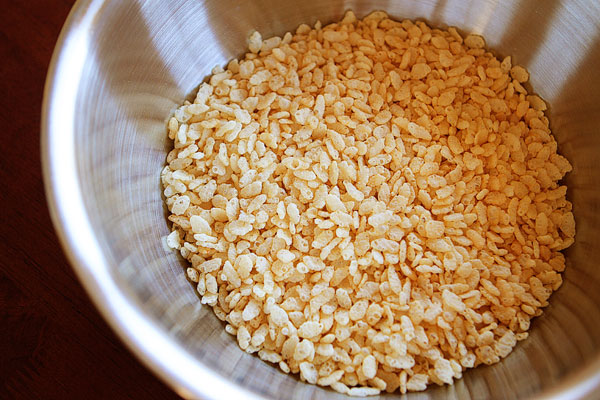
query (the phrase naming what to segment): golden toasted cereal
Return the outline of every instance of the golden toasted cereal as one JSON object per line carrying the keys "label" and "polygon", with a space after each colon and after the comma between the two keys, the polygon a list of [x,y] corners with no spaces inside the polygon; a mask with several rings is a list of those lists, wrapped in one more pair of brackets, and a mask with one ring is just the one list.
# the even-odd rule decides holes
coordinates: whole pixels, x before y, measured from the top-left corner
{"label": "golden toasted cereal", "polygon": [[422,22],[393,21],[380,11],[359,20],[349,11],[341,22],[323,27],[301,25],[294,34],[264,40],[256,31],[248,38],[249,53],[224,68],[215,67],[208,83],[201,84],[194,102],[185,102],[168,122],[168,137],[175,142],[161,176],[173,230],[165,241],[191,263],[186,273],[203,299],[227,325],[225,330],[236,337],[241,348],[279,366],[284,373],[299,373],[302,380],[356,396],[374,395],[382,391],[421,391],[431,384],[450,384],[468,368],[497,362],[509,354],[518,341],[526,338],[531,318],[540,315],[552,292],[560,287],[566,260],[560,251],[574,243],[575,223],[565,188],[558,183],[572,167],[557,151],[557,144],[550,131],[543,100],[523,87],[530,74],[507,57],[502,62],[485,49],[484,38],[472,34],[463,39],[456,29],[434,30]]}

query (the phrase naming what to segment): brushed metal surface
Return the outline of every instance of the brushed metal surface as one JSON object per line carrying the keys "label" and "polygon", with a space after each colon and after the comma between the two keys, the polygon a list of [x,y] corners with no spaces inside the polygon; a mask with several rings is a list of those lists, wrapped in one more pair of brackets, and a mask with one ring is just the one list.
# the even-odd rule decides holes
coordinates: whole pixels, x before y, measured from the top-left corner
{"label": "brushed metal surface", "polygon": [[81,0],[75,6],[63,30],[49,71],[43,113],[43,150],[45,182],[52,216],[65,248],[80,279],[108,321],[140,359],[183,396],[209,398],[340,399],[346,396],[306,384],[241,351],[210,310],[202,306],[182,270],[183,260],[164,248],[160,239],[168,233],[159,177],[169,145],[165,132],[165,122],[172,110],[193,92],[212,67],[244,53],[246,35],[255,28],[265,36],[280,35],[302,23],[329,22],[339,19],[348,8],[363,16],[373,10],[385,10],[396,19],[423,19],[438,27],[457,26],[463,31],[484,34],[490,49],[530,68],[532,86],[550,105],[551,124],[561,151],[575,166],[567,180],[578,228],[575,244],[568,252],[564,286],[551,298],[551,305],[532,324],[530,338],[517,346],[513,353],[499,364],[469,371],[454,386],[433,387],[425,392],[408,395],[409,399],[461,399],[553,397],[566,399],[598,395],[600,384],[600,207],[600,75],[600,5],[597,1],[439,0],[300,1],[264,0],[247,1]]}

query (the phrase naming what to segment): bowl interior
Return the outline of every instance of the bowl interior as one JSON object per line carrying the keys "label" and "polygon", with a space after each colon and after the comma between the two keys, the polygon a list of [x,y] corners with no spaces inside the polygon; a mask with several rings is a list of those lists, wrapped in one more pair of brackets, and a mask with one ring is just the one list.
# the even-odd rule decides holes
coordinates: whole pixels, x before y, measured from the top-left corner
{"label": "bowl interior", "polygon": [[[242,351],[208,307],[202,305],[184,274],[184,260],[164,247],[163,237],[169,233],[161,193],[160,174],[169,146],[164,125],[171,113],[216,66],[244,53],[247,34],[256,28],[266,37],[284,34],[302,23],[331,22],[341,18],[345,10],[352,9],[361,17],[374,10],[384,10],[397,19],[423,19],[438,27],[455,26],[466,32],[481,33],[498,56],[513,55],[513,61],[530,69],[532,86],[550,105],[551,126],[559,144],[559,151],[571,161],[575,170],[566,178],[577,221],[576,243],[568,252],[565,282],[543,315],[533,321],[530,338],[518,345],[512,354],[499,364],[470,371],[452,387],[433,387],[423,393],[410,394],[408,398],[521,398],[564,389],[565,378],[577,383],[591,375],[584,369],[600,358],[600,255],[600,171],[594,163],[600,153],[600,5],[587,1],[482,1],[438,0],[302,1],[260,0],[241,2],[231,0],[166,2],[158,0],[139,1],[91,1],[78,3],[63,33],[63,48],[57,54],[46,107],[46,161],[48,184],[55,219],[82,279],[125,342],[136,348],[146,333],[127,322],[114,304],[107,306],[108,284],[138,316],[146,321],[183,354],[189,355],[194,368],[206,369],[252,393],[269,398],[344,398],[332,391],[309,385]],[[188,365],[150,355],[151,347],[146,346],[137,353],[185,396],[209,395],[203,382],[182,371]],[[63,201],[65,173],[76,179],[77,187],[73,195],[82,208],[84,221],[77,219]],[[101,257],[95,257],[76,235],[84,229]],[[67,94],[71,89],[75,100],[60,111],[54,99]],[[56,129],[61,118],[66,119],[66,131]],[[70,159],[73,172],[60,163]]]}

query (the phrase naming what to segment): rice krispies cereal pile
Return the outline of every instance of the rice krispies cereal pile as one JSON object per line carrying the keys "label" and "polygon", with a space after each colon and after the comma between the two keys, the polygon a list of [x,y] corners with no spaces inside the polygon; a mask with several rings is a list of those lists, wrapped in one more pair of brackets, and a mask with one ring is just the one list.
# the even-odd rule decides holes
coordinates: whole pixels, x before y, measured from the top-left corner
{"label": "rice krispies cereal pile", "polygon": [[302,380],[352,395],[370,395],[385,391],[421,391],[431,384],[450,384],[466,370],[481,364],[493,364],[509,354],[518,341],[526,338],[531,318],[540,315],[552,292],[560,287],[566,260],[560,251],[574,243],[575,224],[565,187],[557,183],[572,167],[557,151],[557,144],[550,131],[544,101],[522,87],[530,76],[524,68],[511,64],[510,56],[501,61],[485,49],[484,39],[473,34],[464,38],[454,29],[434,30],[422,22],[393,21],[380,11],[359,20],[349,11],[341,22],[324,27],[301,25],[295,33],[263,40],[256,32],[249,37],[249,51],[242,59],[231,61],[225,70],[216,66],[208,82],[201,85],[193,103],[186,102],[168,122],[168,136],[175,142],[161,176],[173,229],[166,242],[192,263],[186,272],[205,304],[210,305],[242,349],[278,366],[285,373],[299,373]]}

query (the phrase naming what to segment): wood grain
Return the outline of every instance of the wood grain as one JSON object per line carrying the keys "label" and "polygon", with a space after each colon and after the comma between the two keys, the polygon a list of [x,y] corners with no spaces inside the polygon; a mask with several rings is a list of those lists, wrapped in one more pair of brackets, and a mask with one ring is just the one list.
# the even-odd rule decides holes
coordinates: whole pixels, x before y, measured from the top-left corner
{"label": "wood grain", "polygon": [[51,223],[45,200],[40,162],[39,133],[41,106],[46,73],[57,37],[74,1],[62,0],[2,1],[0,16],[0,116],[2,135],[0,164],[0,398],[47,399],[115,398],[120,399],[169,399],[178,397],[138,362],[117,338],[100,316],[81,287],[64,256]]}

